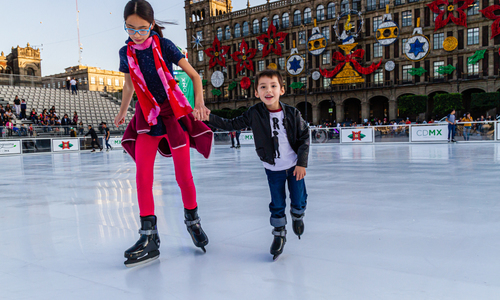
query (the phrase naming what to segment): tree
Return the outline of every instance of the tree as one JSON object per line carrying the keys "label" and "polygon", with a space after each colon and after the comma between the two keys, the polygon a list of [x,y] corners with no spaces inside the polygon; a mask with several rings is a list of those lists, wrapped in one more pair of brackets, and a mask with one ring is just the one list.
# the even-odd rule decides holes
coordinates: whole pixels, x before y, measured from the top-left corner
{"label": "tree", "polygon": [[426,106],[428,97],[425,95],[405,95],[398,98],[398,107],[400,114],[405,115],[417,115],[426,111]]}
{"label": "tree", "polygon": [[462,103],[462,94],[458,93],[451,93],[449,94],[438,94],[434,96],[434,108],[433,113],[440,115],[447,115],[453,110],[459,111],[464,109]]}
{"label": "tree", "polygon": [[471,111],[475,114],[479,115],[483,114],[487,111],[496,108],[500,105],[500,92],[491,92],[489,93],[473,93],[471,99]]}

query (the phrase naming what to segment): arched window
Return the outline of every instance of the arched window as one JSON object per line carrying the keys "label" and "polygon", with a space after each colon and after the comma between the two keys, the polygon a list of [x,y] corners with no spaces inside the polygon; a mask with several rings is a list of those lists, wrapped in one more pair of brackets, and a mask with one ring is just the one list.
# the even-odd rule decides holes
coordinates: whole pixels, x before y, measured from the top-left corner
{"label": "arched window", "polygon": [[265,16],[262,20],[262,31],[263,33],[267,32],[269,25],[267,16],[266,18]]}
{"label": "arched window", "polygon": [[282,16],[282,27],[284,28],[288,28],[289,26],[289,15],[288,13],[284,13]]}
{"label": "arched window", "polygon": [[234,34],[235,38],[237,38],[241,37],[240,25],[237,23],[236,25],[235,23],[234,30]]}
{"label": "arched window", "polygon": [[[360,11],[361,9],[361,0],[353,0],[353,10],[355,10]],[[379,8],[385,8],[385,5],[384,0],[380,0],[381,7]],[[389,4],[389,0],[385,0],[386,3]]]}
{"label": "arched window", "polygon": [[308,24],[312,22],[312,19],[311,8],[306,8],[304,11],[304,24]]}
{"label": "arched window", "polygon": [[325,20],[325,10],[323,5],[318,5],[317,7],[316,14],[316,18],[318,21],[322,21]]}
{"label": "arched window", "polygon": [[245,21],[243,24],[243,36],[248,36],[249,34],[249,27],[248,22]]}
{"label": "arched window", "polygon": [[347,0],[342,0],[341,5],[341,13],[342,13],[346,12],[349,7],[349,1]]}
{"label": "arched window", "polygon": [[296,10],[294,13],[293,20],[293,25],[296,26],[301,25],[302,21],[301,20],[301,14],[300,10]]}
{"label": "arched window", "polygon": [[217,29],[217,38],[220,40],[222,40],[223,34],[222,28],[220,27],[218,28]]}
{"label": "arched window", "polygon": [[279,15],[274,15],[272,21],[273,19],[273,25],[277,28],[279,28]]}
{"label": "arched window", "polygon": [[259,20],[257,19],[256,18],[253,22],[253,32],[254,34],[258,34],[259,32]]}
{"label": "arched window", "polygon": [[328,19],[332,19],[336,17],[335,15],[336,13],[335,8],[335,4],[336,3],[330,2],[327,7],[327,17]]}
{"label": "arched window", "polygon": [[225,38],[226,40],[231,39],[231,32],[230,27],[229,25],[225,27]]}
{"label": "arched window", "polygon": [[28,76],[35,76],[35,72],[33,68],[27,68],[26,72]]}

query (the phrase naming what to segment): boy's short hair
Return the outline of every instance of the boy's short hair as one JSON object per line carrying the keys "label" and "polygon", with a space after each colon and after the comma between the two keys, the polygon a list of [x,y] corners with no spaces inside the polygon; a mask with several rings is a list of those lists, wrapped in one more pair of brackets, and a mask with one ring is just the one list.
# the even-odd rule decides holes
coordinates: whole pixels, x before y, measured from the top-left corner
{"label": "boy's short hair", "polygon": [[255,78],[254,86],[255,90],[257,90],[259,83],[260,78],[262,77],[266,77],[270,78],[277,77],[280,85],[280,88],[283,87],[283,79],[279,71],[272,69],[266,69],[263,71],[258,73]]}

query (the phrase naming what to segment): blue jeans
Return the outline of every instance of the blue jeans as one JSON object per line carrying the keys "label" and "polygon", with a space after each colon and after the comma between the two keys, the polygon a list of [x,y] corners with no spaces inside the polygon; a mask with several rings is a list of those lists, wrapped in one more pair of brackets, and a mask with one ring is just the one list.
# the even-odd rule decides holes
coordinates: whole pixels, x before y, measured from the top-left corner
{"label": "blue jeans", "polygon": [[307,202],[307,196],[304,178],[298,182],[293,174],[295,167],[289,168],[291,169],[280,171],[273,171],[265,169],[268,179],[271,196],[271,202],[269,206],[271,214],[270,222],[272,226],[277,227],[285,226],[287,223],[285,211],[286,205],[286,199],[285,182],[288,182],[288,186],[291,202],[291,212],[295,214],[303,214],[306,208]]}
{"label": "blue jeans", "polygon": [[471,130],[471,126],[464,126],[464,140],[468,141],[469,139],[470,134]]}
{"label": "blue jeans", "polygon": [[448,136],[448,140],[451,141],[449,140],[454,140],[455,136],[455,133],[456,125],[448,124],[448,131],[449,129]]}
{"label": "blue jeans", "polygon": [[105,137],[105,142],[107,149],[112,148],[110,144],[109,143],[109,139],[106,139]]}

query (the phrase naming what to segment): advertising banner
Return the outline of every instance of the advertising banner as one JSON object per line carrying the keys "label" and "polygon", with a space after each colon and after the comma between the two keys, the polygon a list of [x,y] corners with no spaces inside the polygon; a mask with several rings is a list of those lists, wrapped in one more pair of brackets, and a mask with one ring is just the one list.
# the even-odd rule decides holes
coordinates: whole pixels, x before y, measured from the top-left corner
{"label": "advertising banner", "polygon": [[71,139],[69,138],[67,139],[56,139],[52,140],[52,148],[53,152],[72,151],[76,151],[80,150],[80,143],[79,139],[75,139],[75,138]]}
{"label": "advertising banner", "polygon": [[371,128],[342,128],[341,131],[341,143],[373,143],[373,129]]}
{"label": "advertising banner", "polygon": [[253,133],[251,132],[241,132],[241,134],[239,138],[240,142],[240,144],[254,144],[253,135]]}
{"label": "advertising banner", "polygon": [[417,126],[412,126],[411,131],[411,142],[422,142],[443,141],[447,141],[448,133],[448,127],[447,123],[442,125]]}
{"label": "advertising banner", "polygon": [[21,141],[0,141],[0,154],[20,154],[21,152]]}
{"label": "advertising banner", "polygon": [[[121,142],[122,138],[121,137],[119,138],[110,138],[109,140],[109,144],[114,148],[122,148]],[[105,143],[103,146],[105,147]]]}

